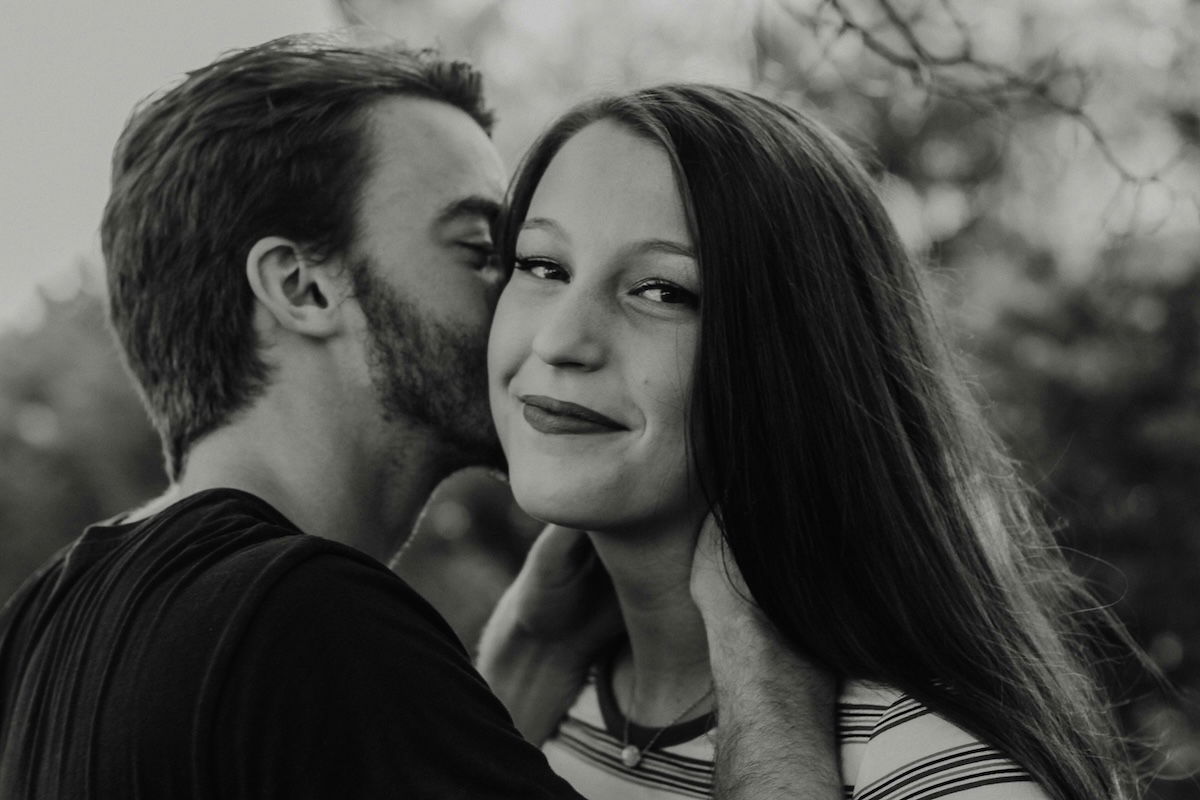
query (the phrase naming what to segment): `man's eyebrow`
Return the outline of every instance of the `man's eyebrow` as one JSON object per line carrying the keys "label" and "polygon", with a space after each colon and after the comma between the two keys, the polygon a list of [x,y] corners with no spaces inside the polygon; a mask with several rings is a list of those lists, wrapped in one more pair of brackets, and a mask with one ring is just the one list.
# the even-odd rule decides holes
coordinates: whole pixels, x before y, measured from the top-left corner
{"label": "man's eyebrow", "polygon": [[434,226],[441,226],[464,217],[471,217],[482,218],[491,225],[499,218],[502,210],[502,205],[494,199],[480,195],[471,195],[450,202],[439,211],[435,217]]}

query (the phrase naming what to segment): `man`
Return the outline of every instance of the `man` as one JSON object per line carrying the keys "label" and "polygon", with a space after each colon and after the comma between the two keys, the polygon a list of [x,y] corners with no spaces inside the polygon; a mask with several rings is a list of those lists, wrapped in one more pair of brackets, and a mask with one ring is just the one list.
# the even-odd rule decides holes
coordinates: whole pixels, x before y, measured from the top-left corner
{"label": "man", "polygon": [[[174,797],[575,797],[518,732],[443,620],[382,563],[402,544],[434,485],[461,466],[500,463],[487,408],[483,353],[489,318],[502,275],[492,260],[491,225],[500,208],[504,178],[475,71],[391,46],[359,47],[312,37],[291,37],[225,56],[136,110],[118,144],[102,228],[113,330],[163,442],[173,489],[144,509],[89,529],[30,580],[0,614],[0,798]],[[584,659],[560,644],[576,636],[553,611],[555,547],[547,546],[492,627],[488,672],[528,729],[545,709],[523,710],[519,696],[531,653],[544,680],[565,680]],[[716,674],[744,674],[721,690],[768,723],[795,715],[794,703],[759,691],[742,654],[773,646],[768,635],[747,646],[740,633],[716,636]],[[773,745],[789,744],[786,734],[740,721],[732,708],[722,727],[742,734],[727,750],[737,765],[752,766],[763,754],[761,728]],[[829,767],[831,737],[790,744]],[[794,782],[780,766],[766,771],[783,786]],[[807,708],[829,712],[823,688]],[[531,625],[530,607],[555,624]],[[713,609],[733,595],[717,590]],[[818,769],[820,791],[833,785]]]}

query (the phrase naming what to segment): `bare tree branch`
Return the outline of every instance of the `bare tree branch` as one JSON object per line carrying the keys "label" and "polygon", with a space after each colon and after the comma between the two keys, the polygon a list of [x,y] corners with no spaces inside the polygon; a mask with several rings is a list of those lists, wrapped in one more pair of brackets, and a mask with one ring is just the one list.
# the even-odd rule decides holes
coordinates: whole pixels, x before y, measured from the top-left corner
{"label": "bare tree branch", "polygon": [[[1137,188],[1161,181],[1166,173],[1182,159],[1182,150],[1150,172],[1139,172],[1129,167],[1115,150],[1108,136],[1085,106],[1091,89],[1082,71],[1065,66],[1054,52],[1042,61],[1041,74],[1023,73],[1010,66],[976,57],[976,48],[969,26],[953,0],[928,0],[907,17],[893,0],[862,0],[879,10],[879,19],[870,23],[849,8],[847,0],[823,0],[811,11],[802,10],[787,0],[765,0],[813,32],[819,40],[823,30],[834,29],[834,39],[844,35],[854,35],[868,51],[896,69],[908,74],[913,82],[932,96],[963,103],[977,110],[1009,110],[1021,102],[1032,102],[1075,121],[1087,134],[1102,158],[1125,182]],[[915,22],[928,17],[929,10],[939,10],[959,41],[955,52],[938,54],[919,34]],[[1081,88],[1075,97],[1063,98],[1061,88],[1067,78],[1073,78]]]}

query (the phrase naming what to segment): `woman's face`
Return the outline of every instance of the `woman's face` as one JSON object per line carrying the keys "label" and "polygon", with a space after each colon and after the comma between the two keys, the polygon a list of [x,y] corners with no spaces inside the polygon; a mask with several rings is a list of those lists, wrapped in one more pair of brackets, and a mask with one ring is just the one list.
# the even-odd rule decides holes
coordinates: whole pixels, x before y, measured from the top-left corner
{"label": "woman's face", "polygon": [[601,121],[584,128],[559,150],[540,181],[517,237],[515,270],[498,303],[489,344],[490,399],[495,422],[508,459],[512,489],[519,504],[534,517],[580,528],[602,530],[695,517],[704,510],[688,470],[686,421],[699,328],[700,275],[673,171],[664,150],[613,122]]}

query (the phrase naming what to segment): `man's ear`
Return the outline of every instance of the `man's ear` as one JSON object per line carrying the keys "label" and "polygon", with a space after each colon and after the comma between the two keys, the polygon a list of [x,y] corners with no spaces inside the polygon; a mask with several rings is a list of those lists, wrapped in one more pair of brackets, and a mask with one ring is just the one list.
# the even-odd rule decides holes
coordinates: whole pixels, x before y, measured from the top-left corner
{"label": "man's ear", "polygon": [[333,335],[341,330],[343,323],[340,308],[342,286],[333,278],[327,264],[312,262],[296,242],[280,237],[266,237],[255,243],[247,256],[246,267],[247,279],[258,301],[283,328],[308,336],[323,338]]}

